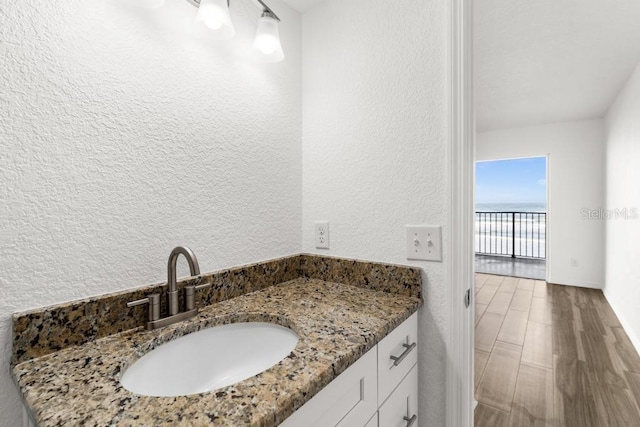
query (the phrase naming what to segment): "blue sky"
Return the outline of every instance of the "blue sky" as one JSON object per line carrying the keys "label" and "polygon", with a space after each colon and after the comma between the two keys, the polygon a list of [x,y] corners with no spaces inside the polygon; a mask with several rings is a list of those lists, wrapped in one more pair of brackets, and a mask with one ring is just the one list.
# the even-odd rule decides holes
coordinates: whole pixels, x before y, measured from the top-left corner
{"label": "blue sky", "polygon": [[476,162],[476,203],[516,203],[520,202],[533,203],[546,203],[546,157]]}

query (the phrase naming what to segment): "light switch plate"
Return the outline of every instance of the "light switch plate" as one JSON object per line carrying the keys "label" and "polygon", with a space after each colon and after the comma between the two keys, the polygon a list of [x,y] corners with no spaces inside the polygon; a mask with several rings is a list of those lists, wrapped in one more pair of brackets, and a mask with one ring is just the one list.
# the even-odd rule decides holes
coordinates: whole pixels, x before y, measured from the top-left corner
{"label": "light switch plate", "polygon": [[407,259],[417,260],[438,261],[442,261],[442,239],[441,226],[413,226],[407,225]]}

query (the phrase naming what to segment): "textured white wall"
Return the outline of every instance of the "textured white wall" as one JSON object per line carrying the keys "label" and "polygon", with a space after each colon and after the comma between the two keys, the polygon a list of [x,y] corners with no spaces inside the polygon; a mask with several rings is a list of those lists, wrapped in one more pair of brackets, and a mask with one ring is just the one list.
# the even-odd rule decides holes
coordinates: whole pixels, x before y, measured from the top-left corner
{"label": "textured white wall", "polygon": [[[410,0],[399,3],[383,0],[326,0],[303,15],[303,250],[307,252],[417,265],[424,269],[426,306],[420,312],[420,328],[422,344],[420,348],[420,405],[421,423],[430,426],[445,425],[445,395],[447,319],[446,252],[445,263],[410,262],[406,260],[406,224],[447,224],[450,202],[446,179],[446,112],[444,104],[446,84],[446,2]],[[314,246],[314,224],[315,220],[329,220],[331,250],[317,250]]]}
{"label": "textured white wall", "polygon": [[314,7],[316,5],[325,0],[283,0],[284,2],[292,7],[299,12],[303,13]]}
{"label": "textured white wall", "polygon": [[[611,107],[606,117],[607,133],[607,193],[606,208],[612,210],[635,209],[640,213],[640,156],[640,65],[638,65],[626,85],[622,90]],[[606,281],[604,293],[638,351],[640,352],[640,280],[640,218],[627,219],[619,218],[606,220]]]}
{"label": "textured white wall", "polygon": [[[301,98],[300,15],[278,0],[269,2],[282,19],[281,34],[286,60],[277,64],[257,64],[246,57],[260,12],[251,2],[231,2],[237,34],[233,41],[215,42],[193,29],[194,8],[183,0],[169,0],[159,10],[145,10],[102,0],[31,1],[3,0],[0,9],[0,238],[0,426],[19,426],[19,396],[8,374],[11,312],[166,280],[166,259],[175,244],[191,246],[205,271],[301,252]],[[181,260],[181,276],[187,271]]]}
{"label": "textured white wall", "polygon": [[[592,219],[584,219],[582,209],[601,209],[605,202],[605,147],[604,124],[602,120],[587,120],[484,132],[477,134],[476,160],[491,160],[549,155],[548,162],[548,252],[547,268],[550,283],[599,288],[604,284],[605,226],[603,221]],[[572,266],[571,258],[577,260],[578,266]]]}

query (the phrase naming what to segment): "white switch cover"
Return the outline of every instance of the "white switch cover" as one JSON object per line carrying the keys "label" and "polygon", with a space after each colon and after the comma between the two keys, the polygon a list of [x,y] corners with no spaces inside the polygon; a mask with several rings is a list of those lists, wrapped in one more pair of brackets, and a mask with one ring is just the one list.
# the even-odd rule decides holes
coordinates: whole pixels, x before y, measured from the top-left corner
{"label": "white switch cover", "polygon": [[441,226],[411,226],[407,225],[407,259],[417,260],[442,261],[442,247]]}
{"label": "white switch cover", "polygon": [[315,224],[315,247],[322,249],[329,249],[329,225],[328,221],[316,221]]}

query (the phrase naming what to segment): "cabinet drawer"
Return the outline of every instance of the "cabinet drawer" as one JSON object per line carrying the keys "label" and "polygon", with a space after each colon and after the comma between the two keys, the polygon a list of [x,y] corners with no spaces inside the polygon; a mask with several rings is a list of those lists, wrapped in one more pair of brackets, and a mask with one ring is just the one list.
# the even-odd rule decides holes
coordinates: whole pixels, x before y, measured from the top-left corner
{"label": "cabinet drawer", "polygon": [[279,427],[292,427],[365,426],[375,413],[377,409],[377,381],[376,377],[377,349],[376,346],[363,356],[282,423]]}
{"label": "cabinet drawer", "polygon": [[378,427],[378,414],[377,411],[374,415],[364,427]]}
{"label": "cabinet drawer", "polygon": [[417,406],[418,402],[418,382],[417,378],[418,370],[416,364],[408,373],[384,404],[380,407],[379,414],[379,425],[386,427],[418,427],[419,421],[417,417],[418,410]]}
{"label": "cabinet drawer", "polygon": [[417,312],[412,315],[394,330],[378,344],[378,404],[381,405],[417,362],[417,347],[418,343],[417,330]]}

